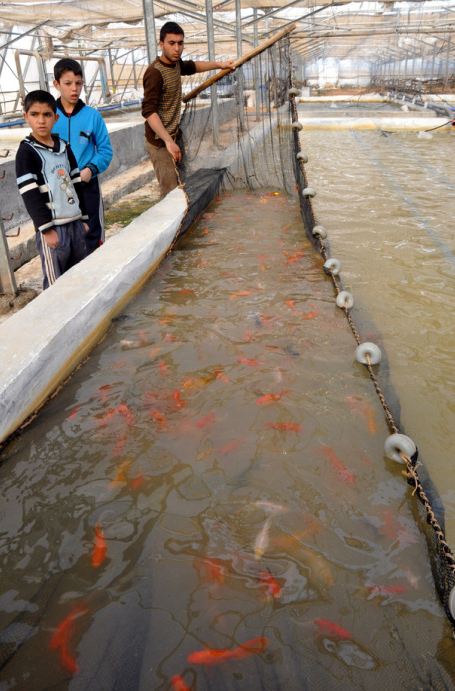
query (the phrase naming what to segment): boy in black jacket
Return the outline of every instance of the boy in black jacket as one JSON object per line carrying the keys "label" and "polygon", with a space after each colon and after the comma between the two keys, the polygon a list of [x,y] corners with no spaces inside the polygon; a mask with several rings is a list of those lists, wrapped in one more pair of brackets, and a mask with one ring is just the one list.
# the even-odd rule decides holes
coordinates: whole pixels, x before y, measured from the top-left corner
{"label": "boy in black jacket", "polygon": [[49,92],[38,90],[28,93],[24,102],[24,117],[33,132],[21,142],[16,157],[16,167],[17,183],[25,205],[35,225],[37,246],[41,259],[44,278],[43,289],[54,283],[56,279],[87,255],[85,235],[88,229],[87,218],[81,192],[81,182],[79,170],[74,156],[69,145],[51,132],[53,126],[58,118],[55,99]]}

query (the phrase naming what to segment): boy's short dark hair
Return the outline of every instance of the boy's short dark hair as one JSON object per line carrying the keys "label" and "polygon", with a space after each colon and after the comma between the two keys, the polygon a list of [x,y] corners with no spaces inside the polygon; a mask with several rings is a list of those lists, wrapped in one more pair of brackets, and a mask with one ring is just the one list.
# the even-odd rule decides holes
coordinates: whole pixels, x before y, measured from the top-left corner
{"label": "boy's short dark hair", "polygon": [[55,114],[57,110],[56,101],[52,94],[46,91],[42,90],[34,90],[27,94],[24,100],[24,110],[26,114],[35,103],[48,104],[52,109]]}
{"label": "boy's short dark hair", "polygon": [[180,25],[174,22],[169,21],[162,26],[160,30],[160,42],[163,42],[167,34],[175,34],[184,36],[184,32]]}
{"label": "boy's short dark hair", "polygon": [[70,58],[62,58],[55,64],[54,69],[54,79],[59,82],[64,72],[71,71],[77,76],[83,77],[83,74],[81,64],[75,60]]}

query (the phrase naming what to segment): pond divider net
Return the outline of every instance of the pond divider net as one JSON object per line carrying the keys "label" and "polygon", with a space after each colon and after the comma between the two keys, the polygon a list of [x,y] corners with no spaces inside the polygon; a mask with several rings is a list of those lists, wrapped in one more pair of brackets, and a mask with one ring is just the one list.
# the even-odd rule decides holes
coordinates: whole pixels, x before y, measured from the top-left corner
{"label": "pond divider net", "polygon": [[[312,193],[305,171],[305,156],[301,149],[301,135],[294,87],[289,33],[277,40],[236,70],[210,87],[215,90],[216,114],[212,107],[212,98],[208,89],[187,101],[181,124],[181,143],[185,152],[184,165],[178,170],[188,198],[189,211],[180,231],[181,235],[199,217],[220,189],[242,189],[278,188],[289,194],[298,194],[302,219],[309,240],[325,261],[330,255],[329,239],[312,232],[318,224],[311,201]],[[455,626],[455,558],[446,540],[444,529],[444,512],[441,500],[422,461],[417,459],[417,453],[411,458],[402,456],[407,482],[412,488],[411,497],[420,499],[414,505],[417,520],[423,524],[436,588],[449,621]],[[385,375],[368,363],[367,368],[383,408],[386,421],[391,433],[401,432],[397,421],[399,407],[393,414],[383,390],[390,387]],[[363,342],[349,308],[344,308],[349,325],[358,344]],[[337,294],[344,290],[341,276],[329,273]]]}

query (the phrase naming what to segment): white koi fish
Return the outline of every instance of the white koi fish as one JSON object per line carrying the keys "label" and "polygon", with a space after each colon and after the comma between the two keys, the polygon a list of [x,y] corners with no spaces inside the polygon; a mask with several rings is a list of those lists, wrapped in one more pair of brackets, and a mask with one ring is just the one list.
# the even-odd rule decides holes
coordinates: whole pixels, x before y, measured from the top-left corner
{"label": "white koi fish", "polygon": [[263,526],[257,535],[255,540],[254,547],[254,551],[255,559],[259,560],[263,556],[267,549],[270,541],[269,534],[272,520],[272,516],[269,516],[265,521]]}

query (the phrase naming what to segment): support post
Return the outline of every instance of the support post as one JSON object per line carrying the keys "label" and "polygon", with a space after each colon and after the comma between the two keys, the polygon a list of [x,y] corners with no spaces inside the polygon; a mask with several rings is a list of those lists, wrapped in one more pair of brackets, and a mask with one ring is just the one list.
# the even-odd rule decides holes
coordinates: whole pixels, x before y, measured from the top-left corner
{"label": "support post", "polygon": [[436,49],[436,45],[434,45],[433,48],[432,58],[431,65],[431,79],[435,78],[434,77],[435,69]]}
{"label": "support post", "polygon": [[[215,53],[214,32],[213,13],[212,0],[205,0],[206,14],[207,37],[208,53],[208,57],[209,61],[213,61],[216,57]],[[215,82],[210,88],[211,98],[211,111],[212,133],[213,142],[215,146],[219,146],[219,140],[218,136],[219,132],[219,126],[217,90],[217,86]]]}
{"label": "support post", "polygon": [[[244,80],[243,69],[239,68],[237,75],[237,92],[240,126],[241,130],[245,129],[244,97]],[[235,14],[236,34],[237,60],[242,56],[242,42],[241,19],[241,0],[235,0]]]}
{"label": "support post", "polygon": [[447,89],[449,78],[450,55],[451,45],[451,38],[450,33],[447,37],[447,46],[445,70],[445,75],[444,80],[445,86]]}
{"label": "support post", "polygon": [[157,57],[157,48],[155,22],[153,4],[153,0],[142,0],[143,4],[144,22],[147,49],[148,61],[150,63]]}
{"label": "support post", "polygon": [[134,88],[136,89],[138,88],[137,79],[136,65],[135,56],[135,52],[133,48],[132,55],[132,71],[134,84]]}
{"label": "support post", "polygon": [[[262,75],[259,70],[256,62],[254,62],[254,77],[255,99],[256,121],[260,121],[260,110],[259,112],[260,104],[262,107],[261,98],[261,87]],[[258,11],[256,7],[253,10],[254,25],[253,23],[253,46],[257,48],[258,42]]]}
{"label": "support post", "polygon": [[0,215],[0,293],[8,295],[13,297],[17,295],[17,287],[13,270],[12,269],[10,261],[9,250],[5,235],[3,222]]}
{"label": "support post", "polygon": [[112,89],[112,93],[115,94],[116,92],[116,88],[114,70],[114,62],[112,54],[112,50],[109,46],[108,51],[108,56],[110,69],[111,79]]}

